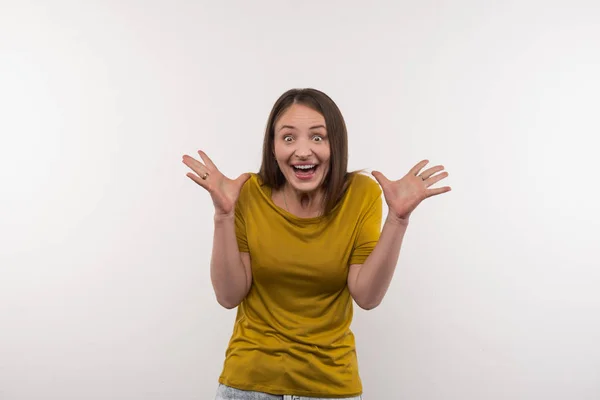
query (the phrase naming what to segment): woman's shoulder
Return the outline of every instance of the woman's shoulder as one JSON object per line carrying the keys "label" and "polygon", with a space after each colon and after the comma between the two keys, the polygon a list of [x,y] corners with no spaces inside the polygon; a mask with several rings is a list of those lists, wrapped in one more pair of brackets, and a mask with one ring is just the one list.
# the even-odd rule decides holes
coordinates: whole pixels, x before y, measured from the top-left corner
{"label": "woman's shoulder", "polygon": [[259,174],[254,172],[247,172],[250,176],[248,180],[245,181],[241,189],[239,197],[239,201],[243,202],[256,200],[257,198],[270,197],[270,188],[263,181]]}
{"label": "woman's shoulder", "polygon": [[360,194],[369,197],[378,197],[382,194],[381,188],[377,181],[365,172],[357,171],[352,173],[349,184],[349,189],[355,194]]}
{"label": "woman's shoulder", "polygon": [[253,192],[255,193],[257,185],[256,180],[257,178],[253,172],[247,172],[250,176],[243,184],[240,191],[238,198],[238,203],[244,203],[247,198],[254,196]]}
{"label": "woman's shoulder", "polygon": [[254,187],[262,185],[261,184],[261,180],[259,174],[258,174],[254,172],[248,172],[248,173],[250,176],[250,178],[245,182],[244,187],[250,186],[254,186]]}
{"label": "woman's shoulder", "polygon": [[361,213],[366,210],[367,210],[377,201],[381,199],[382,192],[381,188],[376,180],[366,173],[362,171],[356,171],[349,174],[348,186],[341,205],[341,208],[345,210],[353,210],[352,213]]}

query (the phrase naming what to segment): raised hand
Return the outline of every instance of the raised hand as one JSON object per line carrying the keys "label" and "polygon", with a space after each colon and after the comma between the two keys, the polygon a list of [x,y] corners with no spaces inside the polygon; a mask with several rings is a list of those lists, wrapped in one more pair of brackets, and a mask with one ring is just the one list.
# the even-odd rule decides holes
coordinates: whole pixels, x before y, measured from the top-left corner
{"label": "raised hand", "polygon": [[248,173],[244,173],[234,180],[230,179],[222,174],[208,156],[202,151],[198,151],[203,163],[187,155],[184,154],[182,162],[194,171],[186,174],[189,178],[208,191],[213,201],[215,208],[215,216],[233,216],[236,203],[243,185],[252,176]]}
{"label": "raised hand", "polygon": [[412,212],[424,199],[447,192],[452,189],[448,186],[432,189],[428,188],[448,176],[448,172],[433,175],[445,168],[441,165],[430,168],[422,172],[420,172],[430,161],[424,160],[417,164],[401,179],[394,181],[390,180],[378,171],[373,171],[372,174],[379,183],[382,188],[382,190],[391,215],[401,220],[407,220]]}

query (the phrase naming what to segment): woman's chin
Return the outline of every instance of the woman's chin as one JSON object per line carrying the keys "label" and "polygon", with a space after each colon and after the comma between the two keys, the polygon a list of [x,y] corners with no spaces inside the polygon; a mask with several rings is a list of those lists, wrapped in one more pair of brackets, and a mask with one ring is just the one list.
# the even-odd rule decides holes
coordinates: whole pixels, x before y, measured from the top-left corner
{"label": "woman's chin", "polygon": [[307,179],[298,179],[295,175],[292,178],[288,180],[288,184],[294,189],[299,192],[304,192],[306,193],[314,191],[318,189],[322,186],[322,181],[323,181],[321,176],[316,176],[309,180]]}

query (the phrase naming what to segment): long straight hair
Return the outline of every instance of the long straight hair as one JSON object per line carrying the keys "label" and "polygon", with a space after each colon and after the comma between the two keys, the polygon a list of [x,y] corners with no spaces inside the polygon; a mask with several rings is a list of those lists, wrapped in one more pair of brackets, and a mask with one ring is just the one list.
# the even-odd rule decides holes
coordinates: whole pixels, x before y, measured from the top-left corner
{"label": "long straight hair", "polygon": [[294,104],[299,104],[309,107],[323,115],[325,121],[328,138],[330,145],[330,163],[328,173],[323,183],[324,193],[323,204],[325,216],[332,211],[343,196],[351,178],[356,172],[347,173],[348,155],[348,142],[346,125],[341,112],[333,100],[326,94],[318,90],[310,88],[303,89],[291,89],[282,94],[275,103],[270,113],[265,132],[262,155],[262,163],[258,174],[263,183],[275,189],[279,189],[285,184],[286,180],[278,165],[274,155],[274,147],[275,125],[283,113]]}

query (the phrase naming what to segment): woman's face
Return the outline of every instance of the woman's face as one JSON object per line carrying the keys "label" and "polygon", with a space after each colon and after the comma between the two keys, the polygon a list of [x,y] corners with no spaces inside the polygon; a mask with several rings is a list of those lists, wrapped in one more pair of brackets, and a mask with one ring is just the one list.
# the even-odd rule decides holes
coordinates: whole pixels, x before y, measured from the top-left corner
{"label": "woman's face", "polygon": [[302,192],[310,192],[320,188],[326,177],[329,170],[330,158],[330,145],[323,115],[309,107],[299,104],[293,104],[284,112],[275,124],[274,141],[274,149],[275,157],[280,169],[288,182],[295,190]]}

